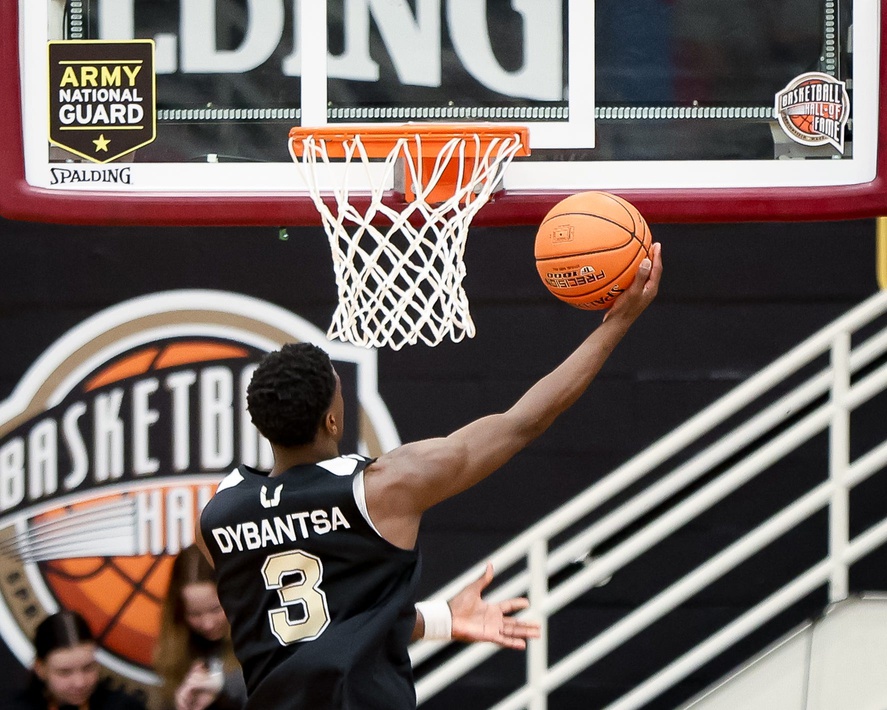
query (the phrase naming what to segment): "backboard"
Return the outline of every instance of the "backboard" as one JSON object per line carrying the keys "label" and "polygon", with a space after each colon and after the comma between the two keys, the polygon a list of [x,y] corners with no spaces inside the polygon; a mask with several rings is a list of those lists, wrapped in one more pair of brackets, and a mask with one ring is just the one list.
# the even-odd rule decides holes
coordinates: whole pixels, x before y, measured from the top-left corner
{"label": "backboard", "polygon": [[[650,221],[806,219],[887,215],[887,101],[881,88],[886,70],[884,0],[164,0],[9,0],[0,4],[3,72],[0,76],[0,213],[11,218],[79,223],[316,225],[320,220],[286,148],[289,128],[337,123],[503,122],[528,126],[532,156],[515,161],[504,175],[501,193],[476,216],[475,224],[534,223],[563,195],[586,189],[612,190],[635,203]],[[345,178],[334,170],[327,177],[331,186]]]}

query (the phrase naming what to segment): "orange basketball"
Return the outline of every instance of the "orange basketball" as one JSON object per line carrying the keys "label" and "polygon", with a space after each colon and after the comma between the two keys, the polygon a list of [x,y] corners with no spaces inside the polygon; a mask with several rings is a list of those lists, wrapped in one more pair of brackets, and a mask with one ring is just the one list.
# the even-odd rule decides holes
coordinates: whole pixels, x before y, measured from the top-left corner
{"label": "orange basketball", "polygon": [[648,225],[636,208],[624,199],[610,193],[593,191],[574,194],[561,201],[550,210],[538,229],[535,242],[535,257],[538,272],[544,284],[557,298],[580,309],[597,310],[609,308],[620,293],[629,287],[642,260],[651,255],[652,237]]}
{"label": "orange basketball", "polygon": [[788,117],[792,124],[794,124],[801,132],[809,134],[813,133],[813,117],[809,115],[790,115]]}

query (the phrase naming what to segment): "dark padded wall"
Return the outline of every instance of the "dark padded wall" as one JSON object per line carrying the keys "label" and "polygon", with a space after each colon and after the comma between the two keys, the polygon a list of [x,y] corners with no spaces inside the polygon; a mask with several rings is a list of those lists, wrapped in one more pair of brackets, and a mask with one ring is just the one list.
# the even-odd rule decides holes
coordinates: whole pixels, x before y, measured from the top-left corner
{"label": "dark padded wall", "polygon": [[[490,480],[427,514],[420,542],[425,555],[423,592],[430,592],[738,384],[798,342],[876,291],[874,222],[716,225],[653,225],[654,237],[664,245],[665,276],[659,299],[620,346],[588,394],[545,435]],[[0,398],[7,397],[32,361],[67,330],[98,311],[137,295],[176,288],[229,289],[273,302],[325,328],[333,310],[335,291],[325,235],[320,229],[291,229],[286,242],[273,229],[121,228],[72,227],[2,221],[0,227],[3,251],[0,267]],[[468,245],[466,286],[478,331],[476,339],[431,349],[423,346],[379,354],[380,392],[404,441],[445,434],[476,417],[508,407],[533,381],[554,366],[599,322],[600,315],[572,310],[544,292],[532,264],[533,229],[474,229]],[[585,598],[555,624],[552,656],[556,657],[593,630],[616,619],[661,588],[660,573],[704,558],[758,520],[759,501],[791,494],[789,482],[819,476],[824,454],[820,441],[786,462],[788,474],[751,488],[716,519],[707,517],[679,534],[673,544],[634,565]],[[712,588],[697,605],[683,608],[661,626],[663,637],[669,640],[725,619],[748,599],[748,582],[779,573],[790,559],[821,553],[818,532],[800,530],[783,549],[761,557],[756,568]],[[616,654],[552,698],[551,708],[598,707],[669,659],[670,643],[644,642],[625,655]],[[520,676],[522,656],[508,653],[425,707],[478,709],[502,694],[501,679],[513,688]],[[665,707],[698,690],[739,660],[732,657],[695,675],[655,707]],[[871,563],[853,574],[855,589],[885,588],[881,565]],[[882,408],[863,423],[858,445],[878,435],[875,422],[884,421]],[[19,667],[5,649],[0,649],[0,668]],[[822,606],[824,597],[818,593],[800,613]]]}

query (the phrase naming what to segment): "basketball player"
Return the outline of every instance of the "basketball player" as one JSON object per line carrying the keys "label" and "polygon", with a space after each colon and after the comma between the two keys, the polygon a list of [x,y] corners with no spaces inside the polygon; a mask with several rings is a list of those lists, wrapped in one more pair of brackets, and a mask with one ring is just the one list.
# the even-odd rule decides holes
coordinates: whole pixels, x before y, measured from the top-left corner
{"label": "basketball player", "polygon": [[[485,479],[547,429],[584,392],[625,333],[656,296],[662,270],[660,246],[656,243],[631,286],[615,300],[603,321],[562,364],[528,390],[508,411],[476,420],[447,437],[406,444],[373,460],[356,455],[340,456],[344,404],[339,380],[325,351],[304,342],[268,354],[256,370],[247,391],[248,409],[257,428],[272,443],[275,463],[270,475],[242,466],[223,481],[201,516],[199,536],[215,567],[220,600],[231,624],[234,648],[242,664],[249,695],[247,708],[398,710],[417,706],[407,646],[429,626],[433,637],[448,637],[453,618],[447,609],[421,607],[418,617],[413,607],[419,573],[419,558],[415,545],[423,511]],[[501,613],[487,617],[498,626],[509,617]]]}

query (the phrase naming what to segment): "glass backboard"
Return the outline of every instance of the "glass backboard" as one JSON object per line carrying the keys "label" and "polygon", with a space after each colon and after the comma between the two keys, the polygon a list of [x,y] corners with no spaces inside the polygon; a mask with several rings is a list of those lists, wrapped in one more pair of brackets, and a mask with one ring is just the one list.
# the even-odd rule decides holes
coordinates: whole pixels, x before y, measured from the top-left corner
{"label": "glass backboard", "polygon": [[[835,218],[887,214],[883,37],[885,0],[163,0],[11,0],[0,5],[4,73],[0,77],[0,128],[3,138],[0,210],[7,217],[71,222],[165,224],[316,224],[320,221],[286,146],[290,127],[336,123],[501,122],[529,127],[532,156],[515,161],[505,173],[500,194],[474,219],[478,224],[533,223],[564,195],[589,188],[613,191],[634,202],[651,221]],[[335,169],[328,175],[330,189],[343,177]]]}

